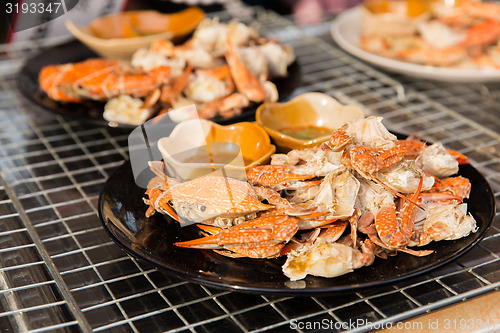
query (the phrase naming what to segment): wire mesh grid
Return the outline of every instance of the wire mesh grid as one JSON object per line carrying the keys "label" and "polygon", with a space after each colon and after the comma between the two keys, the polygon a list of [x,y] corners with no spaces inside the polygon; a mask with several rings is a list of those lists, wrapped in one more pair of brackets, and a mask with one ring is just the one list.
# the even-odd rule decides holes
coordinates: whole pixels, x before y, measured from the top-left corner
{"label": "wire mesh grid", "polygon": [[[401,320],[500,288],[500,224],[498,216],[480,244],[455,261],[431,272],[390,285],[343,294],[301,298],[252,295],[223,291],[183,281],[164,274],[124,253],[106,234],[97,215],[97,198],[108,176],[127,159],[127,133],[85,124],[48,113],[26,101],[20,94],[13,74],[4,74],[0,79],[0,286],[0,327],[12,331],[97,331],[115,332],[166,331],[199,332],[240,331],[244,332],[306,330],[307,323],[330,323],[329,331],[366,331],[384,322]],[[417,132],[426,140],[443,142],[447,147],[469,155],[474,165],[486,176],[497,197],[500,186],[500,155],[498,86],[464,85],[446,86],[425,81],[415,81],[381,72],[354,59],[335,47],[324,34],[310,34],[296,27],[288,20],[266,10],[257,10],[257,20],[248,21],[266,35],[278,38],[294,47],[302,73],[301,85],[294,91],[294,95],[309,91],[322,91],[335,97],[343,103],[358,104],[369,113],[383,116],[385,125],[391,130],[409,134]],[[331,323],[364,323],[346,328]]]}

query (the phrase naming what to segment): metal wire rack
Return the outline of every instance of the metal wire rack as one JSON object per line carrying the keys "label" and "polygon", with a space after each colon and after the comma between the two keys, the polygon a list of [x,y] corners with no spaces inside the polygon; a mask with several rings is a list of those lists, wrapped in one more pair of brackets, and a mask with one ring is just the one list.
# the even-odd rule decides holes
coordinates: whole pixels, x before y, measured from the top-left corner
{"label": "metal wire rack", "polygon": [[[97,215],[97,198],[106,179],[127,157],[127,134],[55,116],[33,105],[20,95],[16,86],[14,70],[0,74],[0,324],[3,331],[58,332],[138,332],[142,331],[215,332],[307,331],[294,323],[364,321],[366,325],[344,328],[337,325],[328,331],[364,332],[382,323],[402,320],[500,288],[500,222],[497,214],[492,226],[481,243],[459,259],[437,270],[391,285],[332,296],[292,298],[242,294],[214,289],[180,280],[164,274],[124,253],[106,234]],[[302,80],[294,95],[309,91],[321,91],[333,96],[343,103],[359,104],[369,113],[383,116],[385,125],[391,130],[410,134],[417,131],[425,140],[443,142],[446,146],[470,156],[473,164],[486,176],[497,197],[500,189],[500,86],[493,84],[440,84],[382,72],[344,53],[329,39],[328,23],[309,29],[301,29],[273,12],[257,9],[255,18],[248,21],[267,36],[278,38],[294,47],[302,73]],[[13,56],[2,60],[2,68],[13,68],[20,62]]]}

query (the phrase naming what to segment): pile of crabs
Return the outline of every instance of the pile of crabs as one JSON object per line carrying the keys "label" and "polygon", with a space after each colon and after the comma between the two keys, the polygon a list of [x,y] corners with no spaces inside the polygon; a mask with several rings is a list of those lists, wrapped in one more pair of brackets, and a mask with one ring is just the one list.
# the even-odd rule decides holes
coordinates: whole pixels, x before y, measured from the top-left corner
{"label": "pile of crabs", "polygon": [[385,258],[402,252],[417,256],[430,255],[434,251],[417,249],[434,241],[459,239],[476,231],[476,221],[467,211],[467,204],[463,201],[470,195],[471,185],[468,179],[457,175],[459,163],[467,163],[466,156],[445,149],[441,143],[428,145],[415,135],[400,141],[383,126],[381,117],[370,116],[346,124],[334,132],[328,141],[316,147],[273,155],[269,165],[256,166],[247,171],[245,181],[210,174],[185,182],[176,181],[165,174],[162,162],[151,162],[150,167],[156,175],[149,183],[144,201],[149,207],[146,212],[147,218],[157,212],[169,215],[181,223],[196,222],[205,237],[176,243],[180,247],[213,250],[222,255],[233,257],[268,258],[287,256],[283,269],[284,274],[292,280],[302,279],[308,275],[331,277],[342,275],[360,267],[371,265],[376,257]]}
{"label": "pile of crabs", "polygon": [[455,6],[450,6],[447,1],[439,2],[431,2],[430,11],[421,15],[426,17],[413,30],[402,33],[396,29],[381,34],[375,34],[370,31],[363,31],[360,41],[360,47],[365,50],[386,57],[413,63],[426,65],[467,69],[482,69],[487,68],[500,69],[500,49],[498,43],[500,39],[500,4],[493,2],[483,2],[475,0],[464,0],[459,3],[449,2]]}
{"label": "pile of crabs", "polygon": [[290,46],[281,44],[275,39],[262,38],[257,30],[240,22],[233,20],[227,23],[220,22],[217,18],[207,19],[198,25],[191,38],[182,45],[174,45],[171,41],[160,39],[153,41],[148,49],[140,49],[134,53],[130,62],[99,58],[93,58],[81,62],[44,66],[39,74],[40,87],[51,99],[62,102],[80,103],[86,100],[106,102],[103,116],[106,120],[120,123],[138,125],[143,124],[147,119],[160,112],[165,112],[195,103],[199,118],[231,117],[239,113],[250,104],[277,100],[279,96],[277,88],[271,80],[288,76],[288,66],[296,59],[293,50]]}

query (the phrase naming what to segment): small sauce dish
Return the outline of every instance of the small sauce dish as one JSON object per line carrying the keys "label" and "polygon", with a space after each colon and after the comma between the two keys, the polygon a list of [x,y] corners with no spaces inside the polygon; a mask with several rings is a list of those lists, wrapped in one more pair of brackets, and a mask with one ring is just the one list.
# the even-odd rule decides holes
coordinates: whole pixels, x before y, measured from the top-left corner
{"label": "small sauce dish", "polygon": [[365,116],[363,111],[360,107],[352,105],[343,105],[333,98],[326,94],[313,92],[302,94],[285,103],[276,102],[272,103],[265,103],[259,106],[256,113],[256,122],[265,129],[273,141],[277,146],[279,151],[284,152],[294,149],[300,149],[312,147],[320,144],[328,139],[333,131],[349,121],[362,118]]}
{"label": "small sauce dish", "polygon": [[70,21],[66,21],[66,26],[72,35],[101,56],[112,59],[123,60],[130,60],[132,54],[140,48],[147,48],[151,42],[157,39],[166,39],[174,41],[190,34],[205,17],[205,13],[200,9],[196,7],[191,7],[182,11],[171,14],[164,14],[153,10],[131,11],[112,14],[97,18],[88,25],[80,28]]}
{"label": "small sauce dish", "polygon": [[239,179],[243,179],[248,169],[254,166],[267,163],[276,149],[265,130],[255,123],[243,122],[225,126],[203,119],[193,119],[179,122],[168,137],[161,138],[158,142],[158,147],[165,163],[168,174],[183,181],[193,179],[210,173],[219,172],[223,176],[228,176]]}

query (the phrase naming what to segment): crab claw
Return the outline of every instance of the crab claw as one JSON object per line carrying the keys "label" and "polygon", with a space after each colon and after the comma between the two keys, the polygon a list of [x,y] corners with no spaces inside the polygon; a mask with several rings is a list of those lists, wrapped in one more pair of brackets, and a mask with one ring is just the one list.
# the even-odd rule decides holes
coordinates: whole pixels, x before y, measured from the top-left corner
{"label": "crab claw", "polygon": [[176,246],[189,248],[206,249],[223,249],[228,250],[237,255],[248,256],[254,258],[266,258],[278,256],[283,246],[287,242],[294,236],[298,229],[298,219],[284,215],[262,217],[244,222],[229,229],[221,229],[217,234],[213,227],[206,228],[205,226],[200,227],[207,234],[214,234],[205,237],[189,241],[175,243]]}
{"label": "crab claw", "polygon": [[164,197],[162,198],[163,192],[159,189],[149,189],[145,192],[149,197],[149,199],[143,199],[144,203],[149,206],[145,214],[147,218],[155,214],[156,211],[159,211],[169,216],[179,222],[184,222],[180,218],[168,203],[168,200],[158,200],[161,199],[167,199]]}

